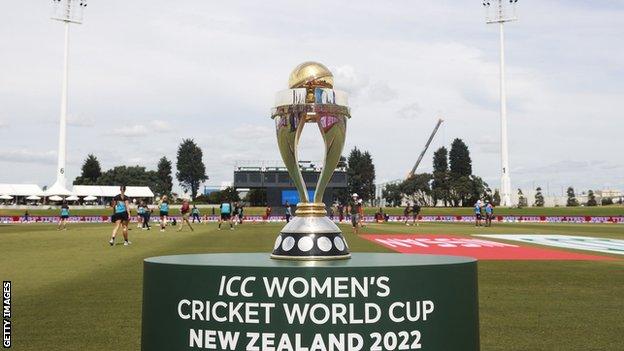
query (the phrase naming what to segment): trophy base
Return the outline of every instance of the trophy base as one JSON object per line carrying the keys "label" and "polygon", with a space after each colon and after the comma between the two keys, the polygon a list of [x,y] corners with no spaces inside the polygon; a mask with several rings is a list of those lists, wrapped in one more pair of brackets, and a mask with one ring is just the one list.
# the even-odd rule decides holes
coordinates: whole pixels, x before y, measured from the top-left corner
{"label": "trophy base", "polygon": [[339,228],[327,217],[321,216],[296,216],[281,231],[275,242],[274,249],[271,255],[271,259],[292,260],[332,260],[349,259],[351,256],[348,245]]}

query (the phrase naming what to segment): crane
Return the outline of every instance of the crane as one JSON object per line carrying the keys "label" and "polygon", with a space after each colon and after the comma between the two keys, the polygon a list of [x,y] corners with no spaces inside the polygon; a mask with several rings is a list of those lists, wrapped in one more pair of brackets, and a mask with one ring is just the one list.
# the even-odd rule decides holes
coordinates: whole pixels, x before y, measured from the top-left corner
{"label": "crane", "polygon": [[426,152],[428,149],[441,124],[443,123],[443,119],[439,118],[435,126],[425,146],[407,177],[408,178],[412,177],[415,173]]}

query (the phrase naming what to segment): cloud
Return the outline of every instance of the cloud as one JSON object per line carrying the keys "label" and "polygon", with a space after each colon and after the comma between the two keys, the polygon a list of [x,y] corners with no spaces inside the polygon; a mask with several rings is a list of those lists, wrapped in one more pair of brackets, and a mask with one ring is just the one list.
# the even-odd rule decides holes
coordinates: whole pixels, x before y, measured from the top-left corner
{"label": "cloud", "polygon": [[368,76],[357,71],[354,66],[348,65],[344,65],[342,66],[332,67],[331,70],[334,76],[335,88],[341,90],[348,91],[350,95],[355,97],[362,93],[369,84],[369,80]]}
{"label": "cloud", "polygon": [[114,129],[112,133],[110,134],[123,137],[137,137],[146,136],[148,133],[148,128],[144,125],[133,125],[131,126],[118,128]]}
{"label": "cloud", "polygon": [[172,129],[169,123],[165,121],[159,120],[155,120],[150,123],[146,124],[137,124],[125,127],[115,128],[110,134],[114,136],[118,136],[126,138],[141,137],[156,133],[163,133],[171,131]]}
{"label": "cloud", "polygon": [[416,119],[421,116],[422,109],[419,104],[414,102],[401,108],[397,111],[397,117],[401,119]]}
{"label": "cloud", "polygon": [[95,121],[93,118],[70,114],[67,118],[67,122],[69,126],[82,127],[91,127],[95,125]]}
{"label": "cloud", "polygon": [[5,129],[9,128],[9,126],[8,122],[4,121],[5,120],[0,120],[0,129]]}
{"label": "cloud", "polygon": [[156,120],[151,124],[151,128],[155,131],[160,133],[165,132],[171,131],[172,128],[168,122],[160,120]]}
{"label": "cloud", "polygon": [[475,143],[478,147],[478,149],[481,153],[490,154],[498,154],[500,151],[500,141],[491,136],[486,136],[480,138],[475,141]]}
{"label": "cloud", "polygon": [[0,161],[8,162],[23,163],[39,163],[52,164],[56,162],[56,155],[57,155],[55,151],[36,151],[21,149],[3,149],[0,155]]}
{"label": "cloud", "polygon": [[389,86],[387,82],[377,82],[370,85],[367,90],[368,101],[375,102],[388,102],[397,98],[398,96],[398,92]]}

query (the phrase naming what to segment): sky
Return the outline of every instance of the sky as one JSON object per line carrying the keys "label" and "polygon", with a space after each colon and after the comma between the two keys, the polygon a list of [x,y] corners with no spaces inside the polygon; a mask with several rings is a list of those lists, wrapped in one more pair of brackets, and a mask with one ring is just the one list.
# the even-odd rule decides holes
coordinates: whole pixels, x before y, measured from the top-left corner
{"label": "sky", "polygon": [[[79,175],[83,160],[89,152],[97,156],[105,170],[117,165],[140,165],[153,169],[163,155],[175,161],[177,146],[185,138],[193,138],[203,150],[210,186],[231,182],[237,161],[280,160],[270,113],[276,92],[287,88],[288,75],[297,64],[311,60],[323,63],[335,74],[335,88],[349,92],[352,112],[344,154],[355,147],[371,152],[380,182],[403,178],[414,164],[438,118],[445,120],[418,172],[431,171],[432,151],[461,137],[470,148],[474,171],[494,188],[500,185],[499,36],[497,25],[487,25],[481,1],[260,1],[235,1],[89,0],[82,25],[71,25],[67,175],[69,182]],[[624,2],[613,0],[581,1],[519,1],[518,20],[505,25],[511,187],[529,189],[540,186],[549,194],[558,195],[570,184],[578,189],[624,189],[624,121],[621,105],[624,101]],[[51,6],[48,1],[30,0],[5,3],[0,29],[0,183],[32,183],[52,185],[55,175],[63,57],[63,24],[50,20]],[[309,126],[302,135],[300,160],[322,160],[322,140],[317,130]]]}

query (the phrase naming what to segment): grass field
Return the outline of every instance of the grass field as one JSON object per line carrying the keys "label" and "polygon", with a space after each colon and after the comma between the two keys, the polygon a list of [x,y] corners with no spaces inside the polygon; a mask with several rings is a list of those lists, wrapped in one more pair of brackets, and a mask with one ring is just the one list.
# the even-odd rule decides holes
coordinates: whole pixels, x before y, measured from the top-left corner
{"label": "grass field", "polygon": [[[496,208],[496,214],[501,215],[544,216],[624,216],[624,205],[611,205],[609,206],[585,207],[562,207],[546,208],[542,207],[514,208]],[[473,208],[433,207],[431,208],[422,208],[421,215],[472,215]],[[72,215],[83,215],[90,216],[109,215],[112,211],[109,209],[71,209]],[[34,210],[28,210],[30,215],[39,215],[43,216],[58,215],[59,209],[54,209],[41,208]],[[19,216],[23,215],[25,210],[21,209],[0,208],[0,216]],[[248,215],[264,215],[265,207],[247,207],[244,212]],[[403,215],[403,208],[399,207],[386,207],[383,212],[393,215]],[[378,211],[378,207],[366,207],[365,214],[372,215]],[[207,208],[201,208],[202,214],[209,214],[212,212]],[[177,214],[178,209],[174,209],[172,213]]]}
{"label": "grass field", "polygon": [[[217,231],[215,224],[200,225],[195,232],[177,233],[169,228],[168,232],[131,230],[130,235],[133,243],[130,247],[108,245],[111,226],[102,224],[71,224],[66,232],[57,232],[52,224],[0,225],[0,278],[13,281],[14,350],[139,350],[140,344],[142,285],[142,260],[147,257],[172,254],[224,252],[269,252],[282,224],[247,224],[237,227],[235,231]],[[482,350],[624,350],[624,259],[613,261],[483,261],[479,262],[480,310]],[[562,233],[624,239],[624,225],[602,224],[506,224],[488,228],[476,228],[468,224],[424,224],[419,227],[406,227],[399,224],[372,224],[363,229],[363,233],[438,233],[467,235],[479,233]],[[353,252],[387,252],[385,248],[354,236],[345,225],[343,229]]]}

